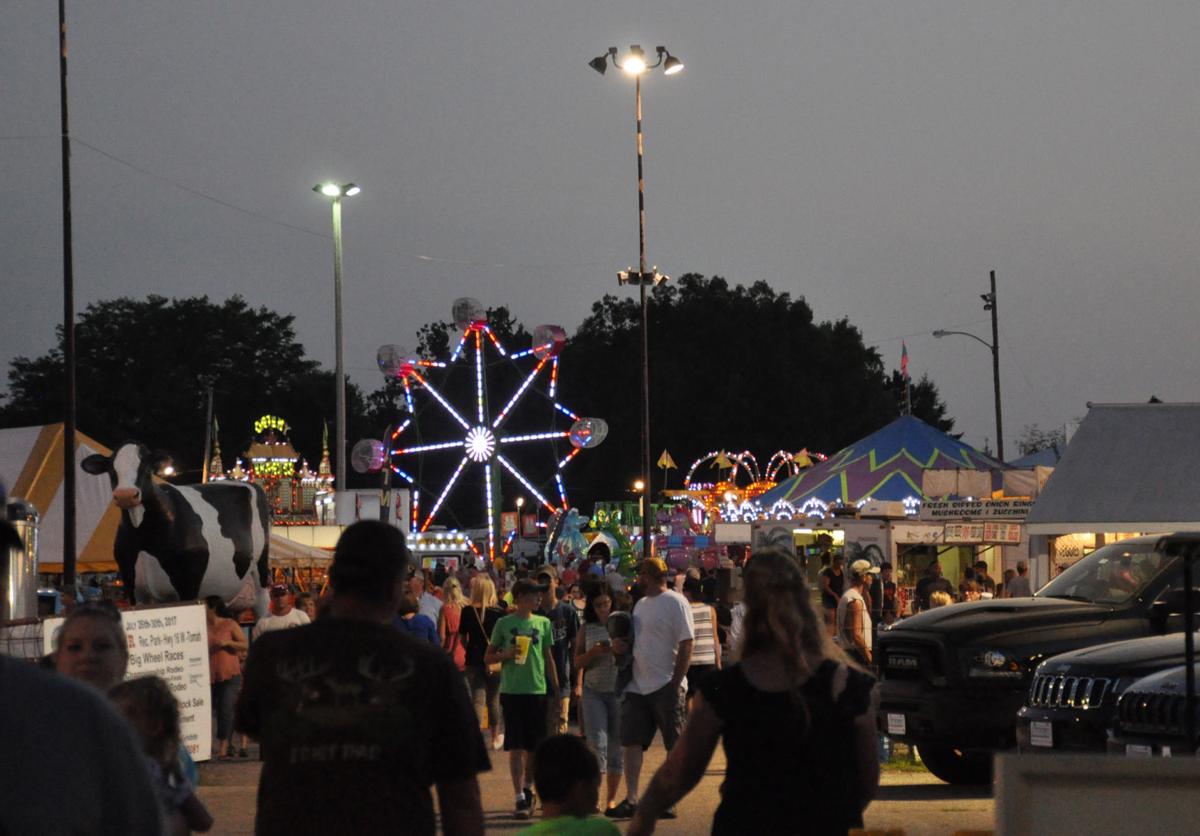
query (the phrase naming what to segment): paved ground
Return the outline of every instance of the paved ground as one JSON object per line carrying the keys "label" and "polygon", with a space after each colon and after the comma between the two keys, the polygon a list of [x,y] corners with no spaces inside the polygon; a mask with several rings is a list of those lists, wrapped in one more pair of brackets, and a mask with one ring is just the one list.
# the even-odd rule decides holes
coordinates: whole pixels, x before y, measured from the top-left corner
{"label": "paved ground", "polygon": [[[966,790],[948,786],[926,772],[885,771],[877,798],[866,811],[865,824],[869,830],[902,829],[907,836],[932,836],[972,830],[990,830],[993,825],[993,803],[990,791]],[[259,765],[254,757],[247,761],[213,762],[200,765],[201,781],[200,795],[216,818],[215,834],[252,834]],[[697,836],[709,830],[712,813],[719,801],[719,787],[724,773],[724,760],[719,747],[711,766],[698,787],[678,805],[678,820],[661,822],[657,834]],[[515,833],[527,823],[511,819],[512,793],[503,752],[493,759],[493,771],[480,777],[488,833]],[[648,779],[666,754],[659,744],[648,752],[644,775]]]}

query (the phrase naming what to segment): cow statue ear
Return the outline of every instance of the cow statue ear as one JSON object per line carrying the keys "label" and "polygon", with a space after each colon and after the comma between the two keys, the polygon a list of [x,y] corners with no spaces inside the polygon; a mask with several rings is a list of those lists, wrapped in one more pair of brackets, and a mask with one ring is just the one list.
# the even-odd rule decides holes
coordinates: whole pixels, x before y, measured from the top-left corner
{"label": "cow statue ear", "polygon": [[148,462],[151,473],[156,475],[161,474],[164,468],[173,462],[173,457],[167,452],[160,450],[156,450],[149,457]]}
{"label": "cow statue ear", "polygon": [[100,475],[108,472],[111,467],[111,458],[99,454],[92,454],[83,459],[80,465],[81,469],[85,472],[94,475]]}

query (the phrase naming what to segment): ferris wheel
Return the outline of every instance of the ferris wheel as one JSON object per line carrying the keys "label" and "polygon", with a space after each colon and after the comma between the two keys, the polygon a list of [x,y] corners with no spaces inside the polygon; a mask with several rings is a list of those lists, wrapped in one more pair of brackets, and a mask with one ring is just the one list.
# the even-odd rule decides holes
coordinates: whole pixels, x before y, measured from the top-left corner
{"label": "ferris wheel", "polygon": [[[486,518],[487,536],[486,556],[490,561],[497,556],[497,515],[502,477],[517,483],[550,512],[570,507],[562,470],[582,451],[599,445],[607,435],[607,424],[601,419],[581,417],[557,399],[560,355],[566,341],[564,329],[549,324],[536,327],[530,348],[510,353],[488,323],[486,309],[475,299],[458,299],[452,311],[461,334],[447,361],[414,358],[394,345],[380,348],[377,362],[385,376],[399,380],[403,389],[404,415],[382,442],[364,441],[363,455],[371,460],[367,470],[380,470],[384,465],[412,487],[412,531],[424,532],[439,520],[449,498],[469,483],[482,484],[478,507]],[[542,425],[535,427],[512,427],[513,415],[523,400],[539,394],[551,405]],[[421,462],[439,456],[450,475],[431,489],[432,499],[427,510],[421,507]],[[513,461],[515,449],[539,444],[550,448],[541,470],[526,472]],[[520,381],[497,402],[504,404],[497,410],[488,395],[500,388],[488,379],[499,363],[519,371],[509,378]],[[473,383],[463,403],[443,383],[455,368],[469,368]],[[464,478],[473,468],[482,479]]]}

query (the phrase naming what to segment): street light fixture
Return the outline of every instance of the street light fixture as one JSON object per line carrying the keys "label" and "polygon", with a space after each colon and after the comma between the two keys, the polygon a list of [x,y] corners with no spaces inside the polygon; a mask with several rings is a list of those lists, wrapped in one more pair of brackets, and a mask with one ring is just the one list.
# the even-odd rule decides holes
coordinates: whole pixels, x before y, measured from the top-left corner
{"label": "street light fixture", "polygon": [[334,278],[336,378],[336,441],[335,507],[338,525],[352,522],[353,506],[348,502],[340,500],[346,495],[346,379],[345,374],[342,293],[342,239],[341,202],[344,197],[351,197],[360,193],[361,189],[353,183],[324,182],[313,187],[314,191],[332,200],[332,226],[334,246]]}
{"label": "street light fixture", "polygon": [[[675,75],[685,66],[663,46],[656,46],[657,62],[648,65],[642,46],[631,45],[625,57],[618,59],[618,47],[610,47],[607,52],[589,61],[589,65],[601,75],[605,74],[609,62],[635,78],[635,110],[639,221],[639,265],[636,271],[631,267],[618,273],[619,285],[636,284],[639,289],[641,318],[642,366],[642,389],[641,466],[643,487],[650,484],[651,476],[650,439],[650,393],[648,331],[648,289],[668,280],[668,276],[659,274],[656,266],[647,269],[643,164],[644,150],[642,113],[641,76],[661,66],[665,75]],[[643,557],[649,557],[651,552],[651,533],[648,514],[643,513]]]}
{"label": "street light fixture", "polygon": [[988,348],[992,354],[997,455],[999,461],[1004,462],[1004,452],[1002,423],[1001,388],[999,368],[998,337],[998,321],[995,271],[990,271],[990,292],[980,295],[984,303],[984,309],[991,312],[992,336],[991,343],[976,335],[968,332],[948,330],[936,330],[931,333],[936,338],[942,338],[948,335],[960,335],[970,337]]}

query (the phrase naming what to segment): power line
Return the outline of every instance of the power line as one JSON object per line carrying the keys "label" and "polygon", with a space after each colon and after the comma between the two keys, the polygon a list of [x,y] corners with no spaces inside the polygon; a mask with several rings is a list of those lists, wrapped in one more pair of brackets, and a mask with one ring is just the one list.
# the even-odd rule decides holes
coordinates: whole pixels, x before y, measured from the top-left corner
{"label": "power line", "polygon": [[[194,196],[267,223],[307,235],[327,240],[331,240],[331,235],[289,223],[220,198],[122,158],[87,141],[75,137],[71,140],[110,160],[148,177],[165,183]],[[392,254],[427,263],[445,264],[490,269],[557,270],[608,265],[610,261],[577,262],[572,264],[522,264],[430,255],[401,250],[389,250]]]}

